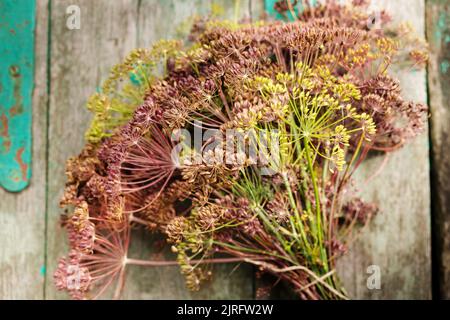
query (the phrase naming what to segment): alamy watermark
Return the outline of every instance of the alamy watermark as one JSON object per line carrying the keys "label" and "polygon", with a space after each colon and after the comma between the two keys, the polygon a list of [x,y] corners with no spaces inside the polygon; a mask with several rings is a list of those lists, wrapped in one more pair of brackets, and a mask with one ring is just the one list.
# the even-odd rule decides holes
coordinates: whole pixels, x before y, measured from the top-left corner
{"label": "alamy watermark", "polygon": [[367,279],[366,285],[369,290],[381,290],[381,268],[377,265],[369,265],[371,266],[367,267],[366,273],[370,275]]}
{"label": "alamy watermark", "polygon": [[254,165],[261,169],[261,175],[273,175],[279,172],[281,167],[281,157],[282,147],[280,144],[280,134],[278,130],[258,130],[254,129],[244,130],[229,129],[229,130],[208,129],[204,130],[201,122],[195,122],[193,132],[185,129],[179,129],[174,131],[171,138],[175,146],[172,151],[172,160],[176,167],[181,167],[186,164],[193,165],[206,165],[211,166],[218,165],[243,166]]}
{"label": "alamy watermark", "polygon": [[77,30],[81,29],[81,10],[79,6],[77,5],[71,5],[66,8],[66,27],[70,30]]}

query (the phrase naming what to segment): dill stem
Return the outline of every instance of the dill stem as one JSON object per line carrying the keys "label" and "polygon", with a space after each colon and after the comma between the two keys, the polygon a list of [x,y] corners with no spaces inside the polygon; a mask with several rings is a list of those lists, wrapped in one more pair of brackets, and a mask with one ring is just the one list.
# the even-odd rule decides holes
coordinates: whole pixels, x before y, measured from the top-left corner
{"label": "dill stem", "polygon": [[148,226],[148,222],[145,220],[137,217],[132,214],[131,213],[129,220],[130,222],[134,222],[145,226]]}
{"label": "dill stem", "polygon": [[[176,260],[172,261],[163,260],[159,261],[153,260],[147,260],[133,259],[128,258],[124,261],[128,265],[133,265],[153,267],[176,266],[180,264]],[[191,260],[187,262],[190,264],[221,264],[241,262],[245,262],[245,258],[216,258],[214,259],[207,259]],[[261,259],[255,258],[259,260]]]}
{"label": "dill stem", "polygon": [[310,174],[313,186],[316,204],[316,209],[317,233],[319,241],[322,250],[322,245],[323,237],[321,227],[322,229],[321,223],[322,217],[321,219],[320,197],[315,174],[310,155],[309,142],[307,138],[304,139],[305,150],[305,154],[307,159],[308,167]]}
{"label": "dill stem", "polygon": [[[289,199],[292,206],[294,210],[298,228],[299,228],[302,239],[308,251],[312,250],[311,249],[309,242],[307,240],[302,221],[300,216],[298,210],[288,179],[286,175],[287,174],[282,174],[283,178],[288,194]],[[294,227],[294,232],[297,233]]]}
{"label": "dill stem", "polygon": [[363,141],[365,137],[364,133],[363,133],[360,138],[356,149],[348,166],[347,166],[340,184],[339,187],[340,190],[342,186],[348,178],[347,176],[349,172],[349,171],[356,159],[357,158],[362,146]]}
{"label": "dill stem", "polygon": [[259,206],[256,208],[256,212],[263,222],[270,230],[281,243],[285,249],[286,250],[292,255],[292,253],[290,249],[287,245],[285,240],[282,236],[276,229],[272,224],[263,211],[263,208],[262,210]]}

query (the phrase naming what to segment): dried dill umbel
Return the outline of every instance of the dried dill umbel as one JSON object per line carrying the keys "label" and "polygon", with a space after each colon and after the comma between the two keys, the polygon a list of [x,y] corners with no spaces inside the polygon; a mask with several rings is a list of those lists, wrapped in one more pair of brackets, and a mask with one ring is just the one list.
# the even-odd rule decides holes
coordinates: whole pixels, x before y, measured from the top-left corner
{"label": "dried dill umbel", "polygon": [[[354,1],[352,6],[343,6],[331,0],[317,7],[307,6],[295,22],[277,22],[237,23],[206,19],[196,19],[189,41],[160,41],[149,49],[136,49],[120,64],[114,67],[101,90],[89,100],[88,107],[93,113],[93,123],[86,136],[88,141],[83,153],[67,162],[67,189],[61,203],[74,209],[65,219],[70,249],[68,256],[60,260],[55,276],[56,286],[79,299],[103,297],[115,283],[114,297],[118,298],[125,283],[125,269],[132,265],[159,267],[178,264],[190,290],[201,290],[203,282],[211,280],[214,263],[246,262],[257,266],[259,273],[269,273],[290,285],[300,299],[347,299],[335,270],[336,259],[346,252],[346,245],[362,225],[368,224],[377,211],[376,205],[348,196],[353,186],[352,177],[371,151],[391,152],[403,146],[420,133],[425,125],[426,106],[402,99],[400,83],[389,72],[394,66],[421,67],[427,59],[426,45],[417,39],[407,25],[393,26],[387,13],[383,12],[381,29],[373,30],[367,27],[366,1]],[[132,229],[139,227],[163,235],[175,256],[173,260],[142,261],[129,257],[128,248],[133,238]],[[258,154],[249,154],[221,136],[230,131],[242,138],[249,150],[257,150]],[[194,141],[173,139],[179,129],[194,137]],[[276,6],[280,13],[293,10],[281,2]],[[195,136],[200,131],[200,145],[195,145]]]}

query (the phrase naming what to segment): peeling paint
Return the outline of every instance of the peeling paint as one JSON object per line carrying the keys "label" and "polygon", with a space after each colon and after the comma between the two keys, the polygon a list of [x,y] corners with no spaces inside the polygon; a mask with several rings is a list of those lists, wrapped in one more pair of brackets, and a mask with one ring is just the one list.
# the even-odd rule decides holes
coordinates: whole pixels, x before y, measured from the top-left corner
{"label": "peeling paint", "polygon": [[0,0],[0,8],[0,100],[0,186],[9,191],[18,192],[28,186],[31,177],[32,133],[32,95],[34,80],[34,37],[36,0],[17,1],[11,0]]}
{"label": "peeling paint", "polygon": [[21,79],[20,70],[18,66],[14,65],[9,68],[9,69],[13,84],[13,97],[15,101],[13,106],[10,109],[10,116],[12,117],[19,114],[23,113],[23,101],[21,91]]}
{"label": "peeling paint", "polygon": [[434,35],[437,42],[441,42],[442,40],[445,44],[450,42],[450,35],[448,35],[448,31],[449,25],[448,27],[449,21],[449,17],[448,17],[446,12],[444,11],[439,14],[439,17],[436,26]]}
{"label": "peeling paint", "polygon": [[44,265],[42,265],[40,269],[40,274],[41,276],[45,276],[46,274],[46,266]]}
{"label": "peeling paint", "polygon": [[441,72],[442,74],[446,74],[450,69],[450,62],[446,60],[441,62]]}
{"label": "peeling paint", "polygon": [[17,150],[15,159],[19,166],[21,171],[21,176],[23,181],[27,181],[27,175],[28,165],[24,162],[22,157],[23,157],[24,148],[22,147]]}
{"label": "peeling paint", "polygon": [[9,121],[7,116],[3,113],[0,117],[0,126],[1,124],[0,131],[0,136],[3,140],[0,148],[0,154],[6,153],[9,152],[11,146],[11,142],[9,136]]}
{"label": "peeling paint", "polygon": [[9,122],[7,117],[3,112],[2,115],[0,117],[0,121],[1,125],[0,130],[0,136],[4,137],[5,138],[9,137]]}

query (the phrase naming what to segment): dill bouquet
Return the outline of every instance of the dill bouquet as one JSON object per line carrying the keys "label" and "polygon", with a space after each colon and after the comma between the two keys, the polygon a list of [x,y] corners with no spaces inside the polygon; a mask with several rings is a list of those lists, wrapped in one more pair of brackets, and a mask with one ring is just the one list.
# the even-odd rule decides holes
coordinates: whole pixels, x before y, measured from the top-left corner
{"label": "dill bouquet", "polygon": [[[87,143],[81,154],[67,162],[67,184],[61,205],[73,207],[73,212],[62,219],[70,242],[70,253],[60,260],[55,275],[55,285],[79,299],[100,297],[113,283],[117,283],[114,297],[118,298],[124,284],[126,267],[133,264],[157,267],[178,264],[190,290],[199,290],[202,282],[210,278],[214,263],[246,262],[258,267],[259,272],[269,273],[289,284],[301,299],[345,299],[346,295],[335,273],[335,261],[342,254],[358,227],[367,223],[377,210],[375,206],[352,196],[352,176],[371,152],[391,152],[401,147],[423,130],[427,107],[403,100],[398,81],[388,73],[392,64],[412,68],[424,66],[427,59],[426,46],[406,24],[394,26],[386,12],[381,13],[382,28],[367,27],[370,17],[364,0],[345,6],[333,1],[315,7],[307,5],[294,22],[235,23],[210,19],[196,19],[187,41],[160,41],[151,48],[134,50],[122,63],[113,68],[101,91],[90,99],[88,107],[93,113],[93,122],[86,135]],[[140,261],[127,256],[133,229],[139,226],[163,234],[177,257],[174,261]],[[277,6],[281,13],[293,9],[282,0]]]}

